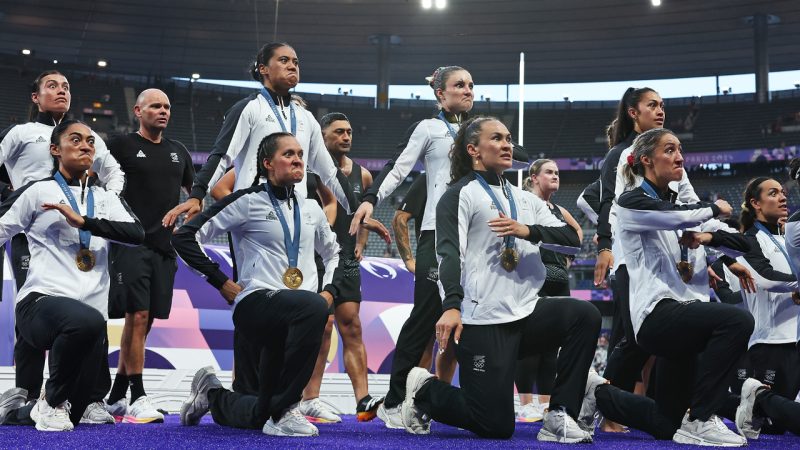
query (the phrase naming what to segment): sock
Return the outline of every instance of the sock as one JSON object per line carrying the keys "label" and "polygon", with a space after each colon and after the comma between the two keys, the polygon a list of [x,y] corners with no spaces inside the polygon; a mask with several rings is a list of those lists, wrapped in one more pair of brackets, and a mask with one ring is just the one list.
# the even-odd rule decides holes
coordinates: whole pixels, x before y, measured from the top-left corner
{"label": "sock", "polygon": [[113,404],[126,396],[128,388],[128,376],[124,374],[117,373],[110,393],[108,399],[108,404]]}
{"label": "sock", "polygon": [[129,384],[131,392],[131,405],[139,398],[146,395],[143,385],[142,374],[137,374],[133,375],[128,375]]}

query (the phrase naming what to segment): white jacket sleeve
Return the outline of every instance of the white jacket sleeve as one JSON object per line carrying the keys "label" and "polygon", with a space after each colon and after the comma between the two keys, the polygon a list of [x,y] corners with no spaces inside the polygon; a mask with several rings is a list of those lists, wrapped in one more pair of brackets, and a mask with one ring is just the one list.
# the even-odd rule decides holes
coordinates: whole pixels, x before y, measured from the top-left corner
{"label": "white jacket sleeve", "polygon": [[379,204],[386,198],[391,195],[394,191],[405,179],[412,170],[419,159],[423,156],[425,151],[431,144],[431,139],[429,126],[426,121],[422,121],[413,131],[406,146],[395,161],[392,169],[381,182],[377,195],[377,204]]}
{"label": "white jacket sleeve", "polygon": [[40,207],[38,197],[39,183],[34,183],[17,190],[5,201],[0,206],[0,246],[17,234],[27,229],[38,214]]}
{"label": "white jacket sleeve", "polygon": [[317,223],[315,230],[315,251],[321,256],[325,268],[325,272],[322,279],[322,284],[323,288],[332,283],[334,273],[339,263],[339,252],[340,248],[337,242],[336,234],[332,230],[322,210],[316,202],[312,201],[305,201],[304,206],[313,208],[313,213]]}
{"label": "white jacket sleeve", "polygon": [[98,176],[99,180],[106,189],[118,195],[122,194],[125,184],[125,174],[116,160],[108,149],[104,141],[94,132],[92,132],[95,138],[95,156],[92,169]]}

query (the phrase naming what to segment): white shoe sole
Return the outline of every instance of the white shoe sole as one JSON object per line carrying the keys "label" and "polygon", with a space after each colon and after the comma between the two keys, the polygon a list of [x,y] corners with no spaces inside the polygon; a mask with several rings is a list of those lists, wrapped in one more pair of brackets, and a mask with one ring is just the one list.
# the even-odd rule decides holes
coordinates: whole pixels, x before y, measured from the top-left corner
{"label": "white shoe sole", "polygon": [[401,417],[405,430],[411,434],[426,435],[430,434],[430,425],[426,428],[413,429],[411,426],[405,423],[405,417],[410,414],[409,410],[413,409],[415,405],[413,394],[418,391],[421,385],[426,381],[432,378],[428,372],[421,369],[426,373],[425,377],[415,375],[422,372],[412,369],[409,373],[406,383],[406,397],[401,408]]}
{"label": "white shoe sole", "polygon": [[582,437],[576,438],[571,438],[562,436],[558,436],[547,430],[541,429],[537,436],[537,440],[545,442],[570,443],[592,443],[593,441],[591,436]]}
{"label": "white shoe sole", "polygon": [[402,430],[406,428],[402,424],[402,419],[399,425],[392,422],[391,418],[388,414],[383,406],[380,406],[377,412],[377,417],[384,422],[386,428],[391,429],[398,429]]}
{"label": "white shoe sole", "polygon": [[726,447],[741,447],[747,445],[746,443],[724,443],[707,441],[703,439],[685,432],[685,431],[678,429],[673,437],[673,441],[677,443],[703,446]]}
{"label": "white shoe sole", "polygon": [[81,418],[81,419],[79,423],[82,424],[98,425],[105,424],[115,424],[116,422],[113,417],[112,417],[111,421],[105,420],[101,421],[97,420],[93,420],[85,418]]}
{"label": "white shoe sole", "polygon": [[312,423],[320,423],[324,424],[333,423],[339,423],[343,420],[339,417],[335,419],[329,419],[325,418],[306,415],[304,415],[309,422]]}
{"label": "white shoe sole", "polygon": [[314,430],[313,434],[299,434],[287,433],[267,421],[262,429],[262,433],[268,435],[274,436],[291,437],[313,437],[319,435],[319,430]]}
{"label": "white shoe sole", "polygon": [[[183,426],[194,426],[198,425],[203,416],[208,412],[208,408],[200,414],[198,410],[195,410],[195,403],[199,394],[199,387],[200,383],[204,377],[197,379],[195,375],[191,385],[189,398],[182,404],[180,412],[180,421]],[[209,366],[201,369],[205,371],[204,375],[210,373],[215,375],[216,374],[213,367]]]}
{"label": "white shoe sole", "polygon": [[165,422],[163,416],[159,418],[160,417],[150,417],[140,418],[133,416],[124,416],[121,423],[138,424],[161,423]]}
{"label": "white shoe sole", "polygon": [[[736,410],[735,419],[735,423],[738,433],[747,439],[757,440],[760,436],[760,432],[756,432],[749,430],[745,431],[740,424],[744,424],[749,417],[752,424],[753,408],[755,401],[755,397],[758,392],[758,388],[762,384],[756,380],[757,386],[754,388],[750,387],[753,383],[748,378],[745,382],[742,388],[742,393],[747,393],[742,398],[739,405]],[[750,406],[749,408],[743,407],[744,403]]]}
{"label": "white shoe sole", "polygon": [[42,427],[37,423],[35,428],[39,431],[46,432],[70,432],[74,430],[72,428],[62,429],[61,429]]}
{"label": "white shoe sole", "polygon": [[[56,428],[50,428],[40,424],[40,417],[38,412],[38,408],[35,404],[30,413],[30,417],[35,423],[35,427],[38,431],[47,432],[56,432],[73,431],[74,426],[62,429]],[[46,401],[41,399],[37,401]]]}

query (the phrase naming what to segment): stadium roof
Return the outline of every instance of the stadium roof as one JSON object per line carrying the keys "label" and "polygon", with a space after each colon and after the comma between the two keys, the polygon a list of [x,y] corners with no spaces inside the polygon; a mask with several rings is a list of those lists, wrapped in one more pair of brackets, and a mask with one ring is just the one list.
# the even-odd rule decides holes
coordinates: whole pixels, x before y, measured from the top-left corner
{"label": "stadium roof", "polygon": [[[776,15],[781,22],[769,28],[769,58],[771,71],[800,69],[800,1],[688,0],[665,0],[657,9],[647,0],[449,0],[446,10],[423,10],[418,0],[280,0],[278,11],[277,39],[291,43],[300,54],[303,82],[370,84],[377,82],[377,47],[368,41],[373,34],[399,35],[401,42],[391,49],[391,84],[419,84],[436,66],[456,64],[468,68],[478,84],[515,84],[518,79],[518,53],[526,52],[526,83],[574,82],[652,79],[748,73],[754,72],[753,28],[743,18],[759,13]],[[0,0],[0,53],[17,54],[24,48],[33,50],[35,58],[94,68],[98,59],[108,60],[108,71],[140,75],[185,76],[198,72],[205,78],[245,79],[245,70],[260,45],[273,39],[276,0],[82,0]]]}

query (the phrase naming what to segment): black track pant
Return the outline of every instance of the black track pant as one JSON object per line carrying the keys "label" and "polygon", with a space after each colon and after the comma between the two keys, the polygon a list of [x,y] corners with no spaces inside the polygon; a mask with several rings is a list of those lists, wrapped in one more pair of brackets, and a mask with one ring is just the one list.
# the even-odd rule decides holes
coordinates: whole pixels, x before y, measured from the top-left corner
{"label": "black track pant", "polygon": [[435,379],[424,385],[415,396],[415,404],[436,421],[469,430],[483,437],[494,438],[510,438],[515,427],[513,387],[516,364],[519,358],[561,348],[557,362],[557,374],[549,408],[564,407],[571,416],[575,417],[581,409],[588,372],[593,359],[601,323],[600,313],[592,303],[569,298],[541,298],[530,315],[514,322],[494,325],[465,325],[456,352],[459,365],[460,389]]}
{"label": "black track pant", "polygon": [[729,374],[744,352],[754,325],[752,315],[734,306],[724,304],[697,302],[683,303],[670,299],[662,299],[641,325],[637,338],[643,349],[661,357],[654,369],[658,372],[654,399],[635,395],[610,385],[604,385],[596,388],[597,408],[610,420],[642,430],[659,439],[671,439],[680,424],[685,412],[689,407],[691,416],[704,421],[722,409],[728,395]]}
{"label": "black track pant", "polygon": [[385,399],[385,405],[392,408],[403,402],[405,395],[405,385],[407,376],[410,370],[417,366],[426,348],[435,332],[435,325],[442,314],[442,303],[437,285],[438,275],[438,266],[435,253],[435,232],[426,230],[421,233],[417,244],[414,295],[414,305],[409,317],[404,324],[398,337],[393,359],[389,390]]}
{"label": "black track pant", "polygon": [[237,304],[233,317],[235,329],[255,348],[260,348],[258,378],[258,395],[252,395],[220,389],[213,390],[209,393],[210,407],[214,421],[221,425],[242,428],[261,429],[269,417],[277,421],[290,406],[300,401],[303,390],[311,376],[315,364],[328,315],[328,305],[321,296],[313,292],[298,290],[283,290],[275,291],[261,290],[248,295]]}
{"label": "black track pant", "polygon": [[[515,375],[515,383],[518,393],[523,394],[527,394],[532,393],[534,384],[536,385],[537,394],[546,395],[550,395],[554,383],[556,372],[556,368],[557,350],[553,350],[523,358],[518,361],[517,368]],[[540,295],[544,297],[567,297],[570,295],[569,284],[546,280],[540,291]]]}
{"label": "black track pant", "polygon": [[631,320],[629,296],[629,287],[630,279],[625,265],[620,265],[615,272],[614,289],[614,312],[612,329],[622,329],[622,338],[615,344],[611,342],[611,350],[608,355],[604,377],[614,385],[632,393],[636,383],[641,378],[641,371],[651,355],[641,348],[637,343]]}
{"label": "black track pant", "polygon": [[[16,342],[14,348],[14,356],[16,376],[16,386],[27,390],[29,401],[38,398],[43,382],[43,374],[46,356],[45,351],[34,348],[20,337],[19,329],[15,327]],[[11,239],[11,254],[10,261],[18,292],[26,280],[29,266],[30,254],[26,236],[21,233]]]}
{"label": "black track pant", "polygon": [[57,406],[67,400],[72,404],[71,417],[74,424],[79,421],[97,388],[98,368],[102,367],[104,358],[107,366],[107,354],[103,354],[105,347],[105,332],[106,324],[101,314],[94,308],[72,298],[44,296],[40,294],[30,294],[16,306],[16,323],[22,339],[32,347],[42,351],[49,350],[49,362],[50,376],[46,383],[46,400],[52,406]]}
{"label": "black track pant", "polygon": [[735,420],[735,412],[740,400],[741,385],[748,378],[755,378],[771,388],[761,392],[756,397],[754,414],[766,419],[761,429],[761,434],[782,434],[788,431],[800,436],[800,404],[794,401],[800,391],[800,353],[795,343],[773,344],[760,343],[752,345],[738,366],[735,374],[736,378],[731,385],[731,392],[720,414],[731,420]]}

